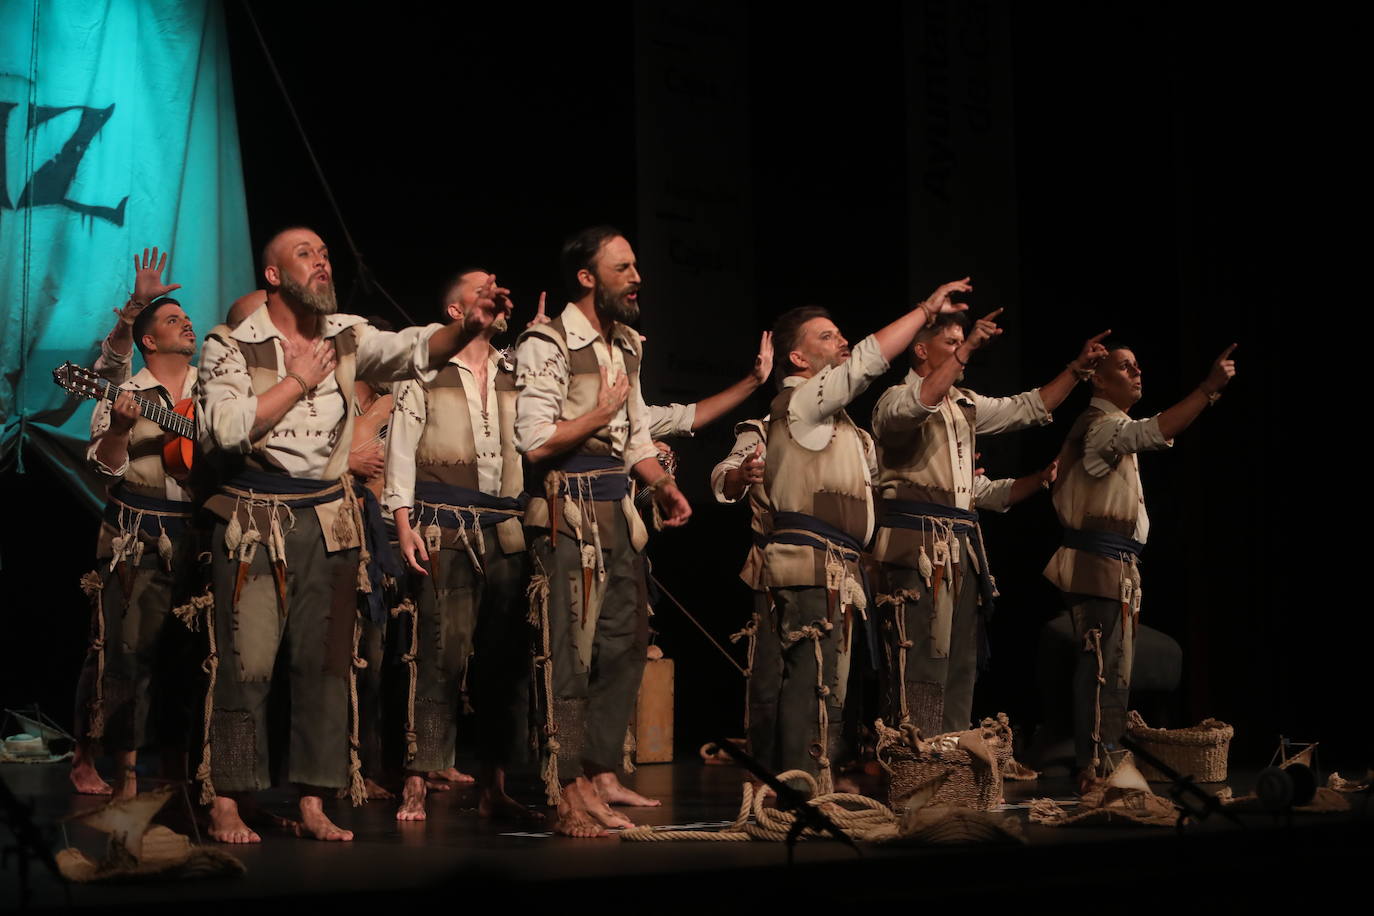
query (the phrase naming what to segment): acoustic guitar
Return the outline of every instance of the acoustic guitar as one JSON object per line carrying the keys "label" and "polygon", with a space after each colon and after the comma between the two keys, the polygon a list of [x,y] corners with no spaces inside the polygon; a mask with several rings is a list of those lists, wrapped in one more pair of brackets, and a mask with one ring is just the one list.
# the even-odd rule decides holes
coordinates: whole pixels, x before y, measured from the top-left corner
{"label": "acoustic guitar", "polygon": [[[178,480],[185,480],[190,474],[196,426],[194,398],[185,398],[169,408],[159,400],[146,398],[135,392],[129,392],[140,409],[141,415],[156,424],[167,434],[162,449],[162,459],[168,475]],[[54,382],[72,394],[113,403],[123,390],[87,369],[68,361],[53,371]]]}

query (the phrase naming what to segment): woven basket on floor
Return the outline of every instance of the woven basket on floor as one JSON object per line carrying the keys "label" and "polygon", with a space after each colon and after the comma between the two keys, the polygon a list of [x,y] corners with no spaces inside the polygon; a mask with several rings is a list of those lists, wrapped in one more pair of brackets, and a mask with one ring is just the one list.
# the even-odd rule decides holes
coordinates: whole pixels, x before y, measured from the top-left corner
{"label": "woven basket on floor", "polygon": [[[1159,729],[1149,727],[1137,711],[1131,711],[1128,717],[1127,734],[1145,750],[1182,775],[1190,776],[1198,782],[1224,782],[1227,778],[1227,761],[1230,742],[1234,734],[1233,727],[1218,720],[1209,718],[1190,728],[1176,729]],[[1135,763],[1148,781],[1163,781],[1168,777],[1138,757]]]}
{"label": "woven basket on floor", "polygon": [[984,719],[982,725],[984,741],[992,752],[995,765],[988,768],[962,748],[949,746],[955,734],[937,736],[928,742],[932,749],[923,753],[918,752],[907,743],[896,743],[880,748],[878,756],[886,775],[889,807],[899,811],[917,788],[943,773],[947,774],[945,781],[930,801],[930,805],[947,805],[988,811],[998,804],[1002,794],[1002,768],[1012,756],[1012,732],[1003,715],[996,720]]}

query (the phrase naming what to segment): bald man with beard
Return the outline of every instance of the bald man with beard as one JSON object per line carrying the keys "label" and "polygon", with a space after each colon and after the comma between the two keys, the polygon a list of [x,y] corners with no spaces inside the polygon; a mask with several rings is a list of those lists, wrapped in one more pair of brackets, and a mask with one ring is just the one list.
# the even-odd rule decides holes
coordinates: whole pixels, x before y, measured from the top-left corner
{"label": "bald man with beard", "polygon": [[383,382],[408,378],[432,379],[448,360],[490,326],[500,307],[488,293],[459,322],[383,333],[358,316],[338,315],[328,248],[313,230],[295,226],[277,233],[263,249],[265,303],[234,328],[219,326],[206,338],[200,370],[199,438],[208,458],[219,466],[222,483],[205,507],[217,517],[211,547],[215,597],[202,761],[197,773],[203,803],[211,805],[211,837],[230,844],[261,841],[240,816],[238,799],[270,785],[267,706],[279,651],[286,646],[291,712],[287,779],[299,788],[302,831],[320,840],[352,840],[352,832],[338,827],[324,814],[323,797],[347,788],[356,803],[363,799],[356,716],[349,722],[359,627],[356,592],[367,590],[362,521],[348,463],[354,414],[355,381]]}

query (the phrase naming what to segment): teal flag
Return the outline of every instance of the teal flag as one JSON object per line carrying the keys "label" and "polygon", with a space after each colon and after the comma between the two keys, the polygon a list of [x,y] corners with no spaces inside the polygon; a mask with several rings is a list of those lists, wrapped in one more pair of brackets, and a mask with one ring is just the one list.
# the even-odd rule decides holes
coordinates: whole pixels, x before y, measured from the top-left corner
{"label": "teal flag", "polygon": [[5,0],[0,3],[0,306],[4,311],[0,342],[0,417],[6,466],[36,451],[48,457],[92,503],[103,500],[83,471],[91,401],[75,402],[51,380],[51,370],[67,359],[89,366],[133,284],[133,254],[154,245],[172,253],[162,279],[184,285],[176,294],[201,334],[220,321],[229,302],[254,288],[245,198],[223,11],[217,0]]}

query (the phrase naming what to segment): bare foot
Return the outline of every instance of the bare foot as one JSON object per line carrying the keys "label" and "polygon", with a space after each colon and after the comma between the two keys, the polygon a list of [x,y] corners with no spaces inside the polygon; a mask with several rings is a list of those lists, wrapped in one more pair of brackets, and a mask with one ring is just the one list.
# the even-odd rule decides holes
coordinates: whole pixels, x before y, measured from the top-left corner
{"label": "bare foot", "polygon": [[478,817],[490,819],[515,819],[531,821],[544,821],[544,815],[523,805],[500,789],[484,788],[479,798],[478,807]]}
{"label": "bare foot", "polygon": [[329,841],[351,841],[354,836],[352,831],[338,827],[324,814],[321,796],[313,795],[301,795],[300,800],[301,821],[306,831],[318,840]]}
{"label": "bare foot", "polygon": [[615,829],[628,829],[636,826],[630,819],[613,810],[600,794],[599,787],[591,780],[584,778],[579,778],[576,783],[585,808],[591,815],[605,827]]}
{"label": "bare foot", "polygon": [[402,803],[396,814],[396,820],[401,821],[425,821],[427,817],[424,805],[426,796],[426,779],[418,774],[411,774],[406,777],[403,789]]}
{"label": "bare foot", "polygon": [[393,793],[370,778],[365,778],[364,783],[367,800],[387,800],[395,797]]}
{"label": "bare foot", "polygon": [[233,844],[248,844],[261,842],[261,837],[247,826],[240,816],[236,800],[220,794],[212,802],[210,812],[210,826],[207,833],[218,842]]}
{"label": "bare foot", "polygon": [[661,801],[644,796],[627,788],[620,783],[615,773],[611,772],[604,772],[596,775],[593,779],[595,790],[602,801],[609,805],[619,805],[633,807],[661,807]]}
{"label": "bare foot", "polygon": [[113,791],[111,786],[101,778],[91,762],[87,759],[78,764],[74,764],[69,775],[70,780],[77,793],[87,795],[111,795]]}
{"label": "bare foot", "polygon": [[458,770],[452,766],[444,770],[431,771],[425,775],[433,783],[446,783],[459,785],[466,784],[471,784],[475,782],[475,778]]}
{"label": "bare foot", "polygon": [[1090,766],[1080,769],[1075,777],[1075,784],[1078,796],[1082,796],[1087,794],[1097,780],[1096,772],[1094,768]]}
{"label": "bare foot", "polygon": [[576,781],[564,786],[558,806],[556,818],[550,827],[554,833],[576,838],[595,838],[610,836],[608,832],[587,810],[583,796]]}

